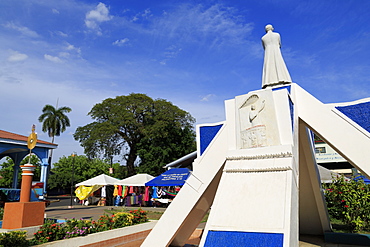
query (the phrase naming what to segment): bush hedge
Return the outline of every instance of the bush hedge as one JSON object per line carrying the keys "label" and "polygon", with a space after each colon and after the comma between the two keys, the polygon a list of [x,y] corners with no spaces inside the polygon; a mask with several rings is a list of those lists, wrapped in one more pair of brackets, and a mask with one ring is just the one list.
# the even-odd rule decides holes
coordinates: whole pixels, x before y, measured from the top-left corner
{"label": "bush hedge", "polygon": [[26,232],[19,231],[15,231],[0,233],[0,246],[15,246],[20,247],[37,245],[58,240],[66,239],[103,231],[124,227],[148,221],[145,210],[137,209],[139,210],[134,210],[129,213],[121,212],[111,215],[103,215],[98,220],[70,219],[63,223],[56,223],[51,220],[47,220],[34,235],[32,239],[26,241]]}
{"label": "bush hedge", "polygon": [[363,180],[346,180],[343,176],[336,179],[331,183],[327,184],[323,184],[324,192],[330,217],[341,221],[348,226],[348,229],[352,232],[370,231],[370,185],[365,184]]}

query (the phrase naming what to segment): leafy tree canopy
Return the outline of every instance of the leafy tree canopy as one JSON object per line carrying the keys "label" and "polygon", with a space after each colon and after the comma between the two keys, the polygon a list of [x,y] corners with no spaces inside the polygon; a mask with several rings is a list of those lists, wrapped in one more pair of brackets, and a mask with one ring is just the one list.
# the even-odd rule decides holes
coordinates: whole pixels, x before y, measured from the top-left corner
{"label": "leafy tree canopy", "polygon": [[83,127],[78,127],[73,137],[79,141],[85,152],[90,157],[101,157],[108,158],[113,155],[121,154],[126,161],[128,176],[136,174],[135,162],[139,156],[141,161],[138,170],[141,172],[146,172],[154,175],[158,175],[163,172],[162,167],[166,164],[195,150],[195,134],[193,129],[194,119],[189,113],[181,109],[169,102],[163,99],[153,99],[144,94],[137,94],[133,93],[127,96],[119,96],[115,98],[109,98],[100,103],[95,105],[89,113],[89,114],[95,121]]}
{"label": "leafy tree canopy", "polygon": [[42,131],[44,132],[48,132],[49,137],[52,137],[54,140],[54,136],[60,136],[60,134],[66,130],[66,128],[70,126],[70,121],[68,117],[64,114],[71,112],[71,108],[64,106],[65,107],[55,108],[53,106],[46,104],[42,110],[43,114],[41,115],[40,116],[38,120],[43,123],[42,127]]}
{"label": "leafy tree canopy", "polygon": [[104,160],[98,159],[90,159],[83,155],[71,157],[73,156],[65,156],[61,157],[58,162],[54,163],[54,167],[51,169],[52,173],[49,179],[49,188],[52,189],[56,188],[63,189],[69,191],[72,181],[72,173],[73,177],[74,184],[76,184],[104,173],[105,174],[117,178],[121,178],[125,175],[122,169],[118,163],[113,164],[114,174],[109,174],[110,163]]}
{"label": "leafy tree canopy", "polygon": [[[13,179],[14,164],[13,160],[9,157],[6,157],[6,161],[1,164],[0,175],[2,177],[0,180],[0,187],[3,188],[11,188]],[[36,168],[34,172],[33,181],[38,181],[40,180],[41,168],[40,166],[41,162],[37,156],[35,155],[31,155],[31,158],[30,163],[37,167]],[[20,163],[20,165],[25,165],[23,164],[29,163],[29,156],[26,156]],[[21,168],[18,175],[18,184],[20,184],[21,179],[21,172],[22,174]],[[20,185],[18,186],[20,189]]]}

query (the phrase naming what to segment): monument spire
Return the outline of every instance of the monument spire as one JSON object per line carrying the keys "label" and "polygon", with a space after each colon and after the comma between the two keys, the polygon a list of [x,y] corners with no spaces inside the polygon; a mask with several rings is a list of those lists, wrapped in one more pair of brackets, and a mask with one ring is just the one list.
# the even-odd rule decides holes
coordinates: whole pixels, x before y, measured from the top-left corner
{"label": "monument spire", "polygon": [[265,51],[264,58],[263,72],[262,81],[262,88],[265,88],[269,86],[273,86],[283,84],[288,84],[292,82],[290,75],[286,66],[280,50],[281,45],[281,41],[279,33],[273,32],[274,28],[271,24],[265,26],[266,34],[262,38],[262,44]]}

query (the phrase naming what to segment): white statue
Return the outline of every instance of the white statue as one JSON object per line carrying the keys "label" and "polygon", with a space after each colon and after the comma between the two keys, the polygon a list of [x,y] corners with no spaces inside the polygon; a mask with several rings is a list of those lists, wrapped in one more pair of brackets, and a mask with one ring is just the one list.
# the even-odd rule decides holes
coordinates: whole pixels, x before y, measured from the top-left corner
{"label": "white statue", "polygon": [[263,71],[262,84],[262,88],[266,88],[267,86],[271,86],[281,84],[287,84],[292,82],[291,78],[282,56],[280,48],[281,47],[280,34],[273,32],[274,28],[271,24],[265,26],[266,34],[262,38],[262,42],[264,50],[265,50]]}

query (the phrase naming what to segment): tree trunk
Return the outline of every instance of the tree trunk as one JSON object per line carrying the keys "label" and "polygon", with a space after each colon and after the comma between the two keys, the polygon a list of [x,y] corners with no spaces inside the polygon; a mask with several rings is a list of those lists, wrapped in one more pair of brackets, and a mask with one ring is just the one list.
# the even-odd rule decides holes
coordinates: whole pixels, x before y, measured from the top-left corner
{"label": "tree trunk", "polygon": [[134,164],[137,157],[136,150],[137,149],[131,148],[130,149],[130,150],[127,161],[127,170],[128,174],[126,175],[131,176],[132,176],[136,174],[136,172]]}

